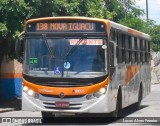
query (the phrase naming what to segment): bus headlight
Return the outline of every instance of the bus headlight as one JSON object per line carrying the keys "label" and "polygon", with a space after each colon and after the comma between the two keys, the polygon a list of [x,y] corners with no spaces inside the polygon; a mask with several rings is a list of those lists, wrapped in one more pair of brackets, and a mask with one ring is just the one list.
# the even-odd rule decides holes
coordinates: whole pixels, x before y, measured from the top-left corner
{"label": "bus headlight", "polygon": [[30,89],[29,89],[27,93],[28,95],[37,99],[39,98],[39,94]]}
{"label": "bus headlight", "polygon": [[24,86],[23,89],[23,91],[26,91],[24,92],[28,91],[28,87],[26,86]]}
{"label": "bus headlight", "polygon": [[29,96],[33,96],[34,93],[32,89],[31,91],[30,88],[27,93]]}
{"label": "bus headlight", "polygon": [[29,96],[33,97],[37,99],[39,98],[39,94],[30,89],[26,86],[24,84],[23,89],[23,91]]}
{"label": "bus headlight", "polygon": [[86,97],[87,101],[88,100],[95,98],[98,98],[102,95],[106,93],[106,88],[102,87],[104,88],[100,88],[99,91],[95,92],[92,94],[88,94]]}
{"label": "bus headlight", "polygon": [[106,91],[106,89],[104,88],[102,88],[98,91],[102,94],[104,94]]}

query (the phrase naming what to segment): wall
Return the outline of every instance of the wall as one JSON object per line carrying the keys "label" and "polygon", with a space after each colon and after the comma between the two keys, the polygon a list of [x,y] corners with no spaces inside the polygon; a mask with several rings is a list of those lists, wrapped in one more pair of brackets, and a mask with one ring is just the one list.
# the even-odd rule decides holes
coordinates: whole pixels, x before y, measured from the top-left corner
{"label": "wall", "polygon": [[1,65],[0,78],[0,99],[3,100],[7,100],[11,99],[15,97],[21,97],[22,90],[21,92],[22,86],[22,66],[18,61],[14,60],[8,63],[5,61],[3,61]]}

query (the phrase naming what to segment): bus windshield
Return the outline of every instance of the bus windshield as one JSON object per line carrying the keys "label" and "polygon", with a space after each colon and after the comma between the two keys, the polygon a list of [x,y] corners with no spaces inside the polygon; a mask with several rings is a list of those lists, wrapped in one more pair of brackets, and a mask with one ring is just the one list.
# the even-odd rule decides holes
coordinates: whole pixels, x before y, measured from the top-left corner
{"label": "bus windshield", "polygon": [[[41,37],[37,38],[27,38],[26,40],[25,55],[23,69],[23,73],[29,75],[29,76],[40,77],[56,77],[71,78],[75,77],[80,78],[87,78],[98,77],[103,76],[107,74],[106,63],[105,59],[106,55],[106,50],[107,48],[105,39],[94,39],[96,38],[83,39],[76,47],[75,45],[79,40],[80,39],[70,38],[46,38],[46,40],[45,40]],[[72,53],[67,54],[71,51],[72,49]],[[47,46],[45,42],[45,41],[47,41]],[[51,54],[49,50],[51,50]]]}

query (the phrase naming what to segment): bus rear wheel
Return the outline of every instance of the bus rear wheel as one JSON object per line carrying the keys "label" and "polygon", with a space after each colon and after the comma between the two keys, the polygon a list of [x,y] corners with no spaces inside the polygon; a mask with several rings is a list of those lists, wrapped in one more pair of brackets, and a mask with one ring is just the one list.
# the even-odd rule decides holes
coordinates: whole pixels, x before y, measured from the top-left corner
{"label": "bus rear wheel", "polygon": [[140,109],[140,105],[142,100],[142,87],[140,85],[138,97],[138,101],[135,105],[135,109],[138,110]]}

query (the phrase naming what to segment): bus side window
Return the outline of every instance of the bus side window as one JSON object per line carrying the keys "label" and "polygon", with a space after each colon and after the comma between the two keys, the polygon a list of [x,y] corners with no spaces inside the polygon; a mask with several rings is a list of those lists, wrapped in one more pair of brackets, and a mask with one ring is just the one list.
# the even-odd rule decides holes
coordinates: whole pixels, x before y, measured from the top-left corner
{"label": "bus side window", "polygon": [[114,45],[111,41],[109,44],[110,49],[109,53],[110,51],[110,66],[113,67],[114,65]]}
{"label": "bus side window", "polygon": [[135,36],[134,40],[134,44],[135,56],[135,64],[139,63],[138,62],[138,40]]}
{"label": "bus side window", "polygon": [[128,41],[129,47],[128,45],[129,49],[128,47],[129,53],[129,63],[131,63],[131,56],[132,52],[131,54],[132,50],[131,52],[132,48],[132,45],[131,36],[128,36]]}
{"label": "bus side window", "polygon": [[123,58],[122,54],[123,56],[122,43],[122,36],[120,32],[117,34],[118,39],[117,42],[117,54],[118,64],[121,63],[123,63]]}
{"label": "bus side window", "polygon": [[130,47],[129,43],[130,45],[129,40],[129,36],[126,34],[124,34],[124,54],[125,60],[125,64],[129,64],[130,62],[129,58],[130,60],[129,50],[129,45]]}
{"label": "bus side window", "polygon": [[116,33],[114,29],[111,29],[110,38],[111,41],[115,41],[116,40],[115,36],[116,38]]}
{"label": "bus side window", "polygon": [[147,46],[148,44],[147,56],[147,63],[149,63],[151,57],[150,56],[150,41],[148,41]]}

